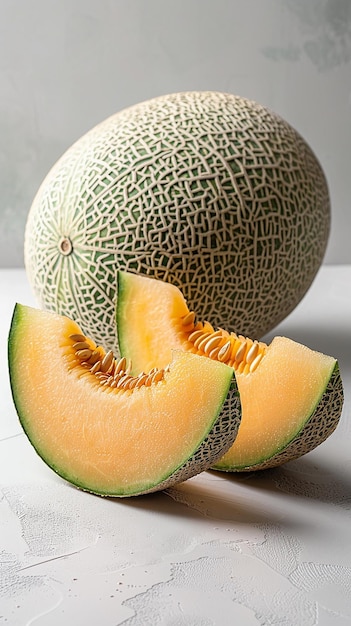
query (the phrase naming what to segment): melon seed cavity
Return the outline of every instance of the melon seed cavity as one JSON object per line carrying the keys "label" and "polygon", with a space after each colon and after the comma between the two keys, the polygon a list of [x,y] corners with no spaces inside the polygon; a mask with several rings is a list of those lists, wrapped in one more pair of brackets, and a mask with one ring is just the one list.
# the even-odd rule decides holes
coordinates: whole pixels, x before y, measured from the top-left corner
{"label": "melon seed cavity", "polygon": [[265,354],[267,349],[267,344],[233,333],[229,333],[222,329],[215,330],[209,322],[196,322],[195,317],[195,313],[191,311],[181,318],[181,329],[185,334],[185,339],[192,344],[193,351],[197,353],[222,362],[233,368],[236,372],[247,374],[255,371]]}
{"label": "melon seed cavity", "polygon": [[167,368],[158,369],[154,368],[147,374],[143,372],[136,376],[130,375],[131,364],[128,365],[126,358],[115,359],[111,350],[106,353],[102,347],[98,348],[82,334],[71,334],[69,337],[72,343],[72,348],[77,361],[76,364],[82,367],[86,371],[82,373],[93,375],[100,385],[107,389],[126,390],[132,390],[140,388],[144,386],[149,387],[163,380]]}

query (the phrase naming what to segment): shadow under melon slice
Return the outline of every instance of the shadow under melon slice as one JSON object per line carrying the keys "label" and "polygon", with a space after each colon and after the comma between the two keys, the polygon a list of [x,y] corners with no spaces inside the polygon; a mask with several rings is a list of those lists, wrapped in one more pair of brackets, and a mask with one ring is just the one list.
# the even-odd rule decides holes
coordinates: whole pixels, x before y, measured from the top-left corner
{"label": "shadow under melon slice", "polygon": [[135,495],[160,490],[182,481],[208,468],[230,447],[236,435],[240,419],[240,408],[232,370],[223,364],[206,362],[197,355],[176,351],[168,368],[151,371],[148,375],[134,377],[128,371],[125,359],[115,360],[111,352],[106,353],[91,340],[83,335],[78,325],[66,317],[17,304],[13,314],[8,343],[10,379],[14,402],[25,433],[40,456],[59,475],[80,488],[100,495],[121,496]]}
{"label": "shadow under melon slice", "polygon": [[249,471],[273,467],[303,455],[318,446],[334,431],[340,418],[343,404],[343,388],[338,365],[336,359],[310,349],[287,338],[277,336],[270,345],[219,329],[215,330],[209,322],[196,321],[194,312],[189,311],[185,299],[179,289],[173,285],[144,276],[123,272],[118,272],[117,329],[121,354],[132,359],[136,372],[165,364],[173,347],[195,353],[210,360],[223,362],[234,369],[242,406],[242,418],[237,438],[226,454],[214,464],[214,468],[226,471]]}

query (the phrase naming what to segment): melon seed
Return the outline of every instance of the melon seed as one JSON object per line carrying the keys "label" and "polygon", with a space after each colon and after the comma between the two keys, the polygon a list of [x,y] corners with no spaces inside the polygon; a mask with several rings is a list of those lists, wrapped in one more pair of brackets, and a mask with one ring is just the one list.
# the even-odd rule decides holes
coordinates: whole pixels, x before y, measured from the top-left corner
{"label": "melon seed", "polygon": [[238,366],[244,358],[247,347],[247,343],[245,339],[242,343],[242,344],[238,349],[235,355],[235,362]]}
{"label": "melon seed", "polygon": [[215,348],[207,355],[210,359],[217,360],[220,349],[221,351],[221,346]]}
{"label": "melon seed", "polygon": [[205,351],[205,347],[207,344],[207,342],[211,339],[211,335],[210,334],[210,339],[209,338],[206,334],[205,335],[201,341],[198,341],[196,346],[199,351]]}
{"label": "melon seed", "polygon": [[250,373],[251,373],[256,369],[263,357],[263,353],[259,353],[256,357],[252,362],[250,365]]}
{"label": "melon seed", "polygon": [[101,355],[99,351],[98,350],[94,350],[92,353],[91,357],[89,358],[88,362],[90,365],[94,365],[96,362],[101,360]]}
{"label": "melon seed", "polygon": [[90,345],[85,341],[80,341],[73,344],[73,348],[76,352],[80,350],[89,349],[90,349]]}
{"label": "melon seed", "polygon": [[110,351],[106,353],[101,362],[101,371],[104,372],[108,372],[113,362],[114,358],[114,356],[112,350],[110,350]]}
{"label": "melon seed", "polygon": [[147,380],[148,376],[148,374],[141,374],[143,375],[139,375],[137,382],[135,386],[135,388],[139,388],[145,385],[145,381]]}
{"label": "melon seed", "polygon": [[126,371],[127,362],[125,357],[122,357],[117,363],[115,367],[115,377],[119,372],[123,371]]}
{"label": "melon seed", "polygon": [[70,336],[69,334],[69,339],[73,341],[74,342],[86,342],[86,338],[84,335],[80,334],[71,334]]}
{"label": "melon seed", "polygon": [[161,369],[161,370],[156,371],[153,376],[152,382],[154,383],[159,382],[164,379],[165,370]]}
{"label": "melon seed", "polygon": [[91,356],[93,351],[88,348],[88,349],[85,349],[76,351],[76,355],[80,361],[84,361],[88,360]]}
{"label": "melon seed", "polygon": [[218,353],[218,357],[217,357],[219,361],[224,362],[228,359],[231,349],[231,342],[229,341],[227,341],[221,348]]}
{"label": "melon seed", "polygon": [[189,340],[192,344],[193,343],[199,338],[203,336],[203,332],[202,329],[198,329],[200,330],[196,330],[189,335],[188,338],[188,342]]}
{"label": "melon seed", "polygon": [[195,317],[195,313],[192,311],[184,316],[181,321],[183,326],[194,325]]}
{"label": "melon seed", "polygon": [[246,361],[249,365],[250,364],[253,362],[257,355],[259,350],[259,346],[257,342],[254,342],[250,348],[246,356]]}
{"label": "melon seed", "polygon": [[122,387],[125,388],[132,390],[135,386],[137,382],[137,378],[135,377],[130,377],[130,381],[127,383],[125,384],[127,385]]}
{"label": "melon seed", "polygon": [[94,363],[92,367],[90,368],[90,372],[93,374],[95,374],[100,371],[101,365],[101,360],[98,360],[98,361]]}
{"label": "melon seed", "polygon": [[204,354],[209,355],[211,351],[215,348],[217,348],[222,341],[223,339],[222,335],[218,335],[214,334],[211,338],[207,340],[203,348]]}
{"label": "melon seed", "polygon": [[121,387],[127,380],[131,378],[129,374],[124,373],[117,381],[117,388],[121,388]]}
{"label": "melon seed", "polygon": [[202,330],[202,334],[194,341],[193,342],[194,347],[197,349],[199,349],[199,344],[202,344],[203,340],[210,337],[211,335],[211,333],[207,331],[208,332],[203,332]]}

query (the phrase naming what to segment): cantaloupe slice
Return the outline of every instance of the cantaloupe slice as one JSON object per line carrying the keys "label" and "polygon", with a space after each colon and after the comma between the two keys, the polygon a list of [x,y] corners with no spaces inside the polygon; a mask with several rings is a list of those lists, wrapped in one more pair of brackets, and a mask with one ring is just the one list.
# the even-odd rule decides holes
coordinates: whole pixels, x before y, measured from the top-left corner
{"label": "cantaloupe slice", "polygon": [[17,304],[15,308],[10,330],[8,346],[10,378],[14,402],[24,431],[38,453],[49,466],[65,479],[83,489],[102,495],[121,496],[135,495],[159,490],[186,479],[209,467],[230,447],[236,435],[240,418],[240,408],[232,370],[224,364],[209,361],[185,352],[176,351],[168,368],[150,371],[148,375],[134,377],[128,373],[125,358],[118,361],[83,335],[78,325],[66,317]]}
{"label": "cantaloupe slice", "polygon": [[121,353],[132,359],[136,372],[155,367],[162,367],[168,360],[172,348],[182,349],[208,358],[203,360],[214,360],[226,363],[234,369],[242,406],[242,418],[237,438],[227,453],[214,466],[217,470],[238,471],[262,469],[276,466],[305,454],[320,444],[333,432],[339,420],[343,404],[343,387],[336,359],[312,350],[287,338],[277,336],[270,345],[230,333],[221,329],[215,330],[209,322],[196,322],[195,314],[189,310],[180,290],[173,285],[144,276],[119,271],[118,279],[117,327]]}

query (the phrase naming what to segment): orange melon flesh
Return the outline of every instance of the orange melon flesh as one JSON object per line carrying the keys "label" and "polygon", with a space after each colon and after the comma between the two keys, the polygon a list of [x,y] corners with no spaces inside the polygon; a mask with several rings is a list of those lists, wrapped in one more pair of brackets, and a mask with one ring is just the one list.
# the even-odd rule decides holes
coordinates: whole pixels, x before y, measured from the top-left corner
{"label": "orange melon flesh", "polygon": [[[125,298],[129,301],[126,307],[117,306],[117,328],[119,349],[121,354],[127,354],[132,363],[133,372],[148,371],[154,367],[157,359],[157,367],[165,367],[170,361],[172,349],[185,349],[184,341],[178,330],[179,320],[190,311],[180,290],[174,285],[143,276],[120,271],[118,275],[118,300],[122,302]],[[142,350],[138,340],[134,341],[126,329],[131,329],[131,335],[137,328],[137,337],[142,337]]]}
{"label": "orange melon flesh", "polygon": [[[242,416],[238,434],[230,450],[214,465],[215,469],[230,471],[261,469],[278,465],[308,452],[324,441],[334,430],[340,418],[343,404],[343,387],[336,359],[314,351],[285,337],[276,337],[269,346],[225,331],[220,331],[222,344],[229,342],[228,355],[221,356],[235,371],[242,410]],[[198,354],[207,360],[218,359],[220,354],[205,351],[207,342],[214,338],[215,331],[208,322],[187,321],[190,313],[182,294],[178,288],[171,284],[141,275],[119,271],[116,321],[121,354],[133,359],[135,372],[141,372],[144,368],[161,367],[168,361],[173,346]],[[244,355],[237,362],[236,357],[239,353],[245,347]],[[198,332],[201,336],[198,344],[193,338]],[[251,348],[257,351],[253,357],[249,355]],[[205,343],[201,344],[202,336]]]}
{"label": "orange melon flesh", "polygon": [[285,337],[275,337],[270,345],[259,367],[250,374],[236,374],[237,381],[242,407],[242,420],[237,437],[230,449],[215,466],[218,469],[243,468],[256,465],[278,453],[288,445],[297,436],[319,403],[337,362],[334,358],[314,351]]}
{"label": "orange melon flesh", "polygon": [[59,474],[79,487],[99,494],[131,495],[151,490],[162,482],[193,455],[211,430],[221,410],[232,380],[232,370],[223,364],[207,362],[199,356],[176,352],[164,380],[151,386],[127,391],[104,388],[81,365],[72,367],[73,359],[70,335],[81,332],[77,324],[65,317],[16,304],[9,337],[9,362],[12,393],[22,426],[31,442],[44,461]]}

